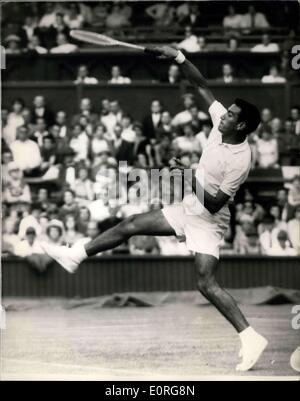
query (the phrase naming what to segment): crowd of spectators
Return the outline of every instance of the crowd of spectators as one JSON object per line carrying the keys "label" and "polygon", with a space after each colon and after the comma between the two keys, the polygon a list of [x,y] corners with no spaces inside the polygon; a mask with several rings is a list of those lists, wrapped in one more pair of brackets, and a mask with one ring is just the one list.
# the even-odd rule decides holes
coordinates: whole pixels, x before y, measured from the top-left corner
{"label": "crowd of spectators", "polygon": [[[182,110],[173,116],[157,98],[153,100],[141,121],[136,121],[117,99],[102,99],[99,111],[89,98],[82,98],[77,115],[70,116],[62,109],[54,113],[41,93],[34,97],[32,104],[25,104],[22,99],[15,99],[10,106],[2,109],[2,169],[3,191],[3,253],[27,257],[37,255],[39,269],[46,268],[48,261],[39,245],[41,239],[54,243],[67,243],[72,245],[77,241],[87,241],[128,216],[162,206],[164,201],[156,187],[151,194],[151,200],[141,197],[133,187],[125,185],[128,174],[133,168],[146,173],[152,168],[169,169],[173,156],[177,157],[192,168],[196,167],[212,126],[211,121],[207,113],[199,109],[193,94],[187,92],[182,98]],[[244,201],[238,204],[233,214],[235,222],[231,226],[224,240],[222,253],[242,254],[291,255],[300,254],[299,234],[300,230],[300,177],[296,176],[277,193],[277,199],[266,206],[257,202],[249,192],[245,192]],[[252,151],[253,169],[277,169],[282,165],[299,166],[300,134],[300,106],[293,106],[288,117],[282,120],[273,115],[271,109],[262,110],[260,127],[248,137]],[[136,237],[114,251],[120,253],[142,254],[183,255],[189,254],[184,245],[173,238]],[[118,188],[112,195],[112,187]]]}
{"label": "crowd of spectators", "polygon": [[[266,3],[263,12],[259,9],[258,5],[229,5],[227,10],[223,7],[218,21],[210,21],[212,13],[218,15],[216,8],[209,14],[196,2],[156,2],[140,4],[120,1],[110,2],[101,1],[94,4],[81,2],[76,3],[62,2],[29,3],[21,4],[15,3],[5,4],[2,8],[2,37],[8,54],[17,54],[24,51],[41,53],[68,53],[76,51],[81,44],[72,40],[69,35],[70,29],[87,29],[96,30],[111,35],[121,36],[126,34],[125,29],[146,26],[151,27],[152,31],[164,35],[159,30],[169,28],[177,35],[185,26],[185,38],[179,43],[174,44],[189,52],[196,52],[211,49],[218,49],[218,46],[207,46],[205,37],[196,35],[193,31],[212,26],[222,27],[224,32],[224,38],[228,40],[228,51],[240,50],[239,38],[244,35],[248,35],[258,30],[265,31],[273,26],[265,12],[269,10]],[[285,4],[281,8],[274,21],[275,27],[282,27],[289,28],[291,33],[289,40],[293,40],[299,25],[297,13],[293,12],[293,7],[289,7]],[[267,33],[263,37],[262,43],[247,49],[257,52],[277,52],[281,49],[277,43],[273,43]],[[283,51],[287,43],[283,43],[281,47]],[[235,8],[239,8],[243,11],[238,13]],[[276,12],[272,9],[272,15]]]}

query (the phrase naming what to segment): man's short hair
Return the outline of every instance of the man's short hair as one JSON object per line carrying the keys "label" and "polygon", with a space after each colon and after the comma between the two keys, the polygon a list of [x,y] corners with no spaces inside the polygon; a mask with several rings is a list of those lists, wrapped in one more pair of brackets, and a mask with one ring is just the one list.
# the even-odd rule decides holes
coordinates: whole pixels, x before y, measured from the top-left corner
{"label": "man's short hair", "polygon": [[256,130],[261,121],[259,109],[254,105],[242,99],[238,98],[234,100],[234,102],[236,106],[238,106],[241,110],[239,117],[239,121],[241,122],[245,122],[246,124],[245,128],[242,131],[243,134],[247,135],[251,133]]}

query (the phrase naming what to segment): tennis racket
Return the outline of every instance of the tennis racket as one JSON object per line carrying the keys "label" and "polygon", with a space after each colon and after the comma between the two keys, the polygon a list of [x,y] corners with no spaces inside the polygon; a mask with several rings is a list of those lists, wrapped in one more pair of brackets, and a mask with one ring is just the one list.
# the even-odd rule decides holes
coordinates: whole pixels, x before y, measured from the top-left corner
{"label": "tennis racket", "polygon": [[73,38],[77,40],[101,46],[114,47],[124,47],[142,51],[152,55],[162,55],[158,50],[152,49],[146,47],[125,42],[117,40],[105,35],[89,31],[81,30],[71,30],[70,35]]}

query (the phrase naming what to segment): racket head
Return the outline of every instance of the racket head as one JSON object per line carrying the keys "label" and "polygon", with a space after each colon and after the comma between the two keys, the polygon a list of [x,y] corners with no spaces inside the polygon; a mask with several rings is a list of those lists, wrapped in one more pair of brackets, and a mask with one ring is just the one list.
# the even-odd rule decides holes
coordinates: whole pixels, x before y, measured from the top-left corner
{"label": "racket head", "polygon": [[101,46],[118,46],[120,42],[116,40],[105,35],[89,31],[75,29],[70,31],[70,36],[75,39],[80,41]]}

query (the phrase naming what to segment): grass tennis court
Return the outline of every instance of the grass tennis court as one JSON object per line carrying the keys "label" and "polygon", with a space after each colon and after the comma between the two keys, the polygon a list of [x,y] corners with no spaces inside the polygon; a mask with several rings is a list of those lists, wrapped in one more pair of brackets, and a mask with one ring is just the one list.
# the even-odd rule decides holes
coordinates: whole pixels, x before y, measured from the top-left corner
{"label": "grass tennis court", "polygon": [[[234,379],[273,376],[297,376],[288,363],[292,351],[300,344],[299,332],[291,328],[291,305],[270,305],[258,306],[242,305],[242,309],[246,314],[253,326],[269,339],[269,345],[255,369],[247,373],[235,373],[239,341],[233,329],[213,307],[206,305],[175,304],[153,307],[93,308],[87,306],[70,309],[65,308],[64,300],[45,299],[38,301],[22,300],[22,306],[7,312],[7,329],[2,332],[2,380],[106,380],[139,379],[143,380],[166,379],[182,380],[189,379],[199,380],[207,375],[217,376],[224,375],[224,379]],[[5,299],[4,305],[19,305],[21,300]]]}

